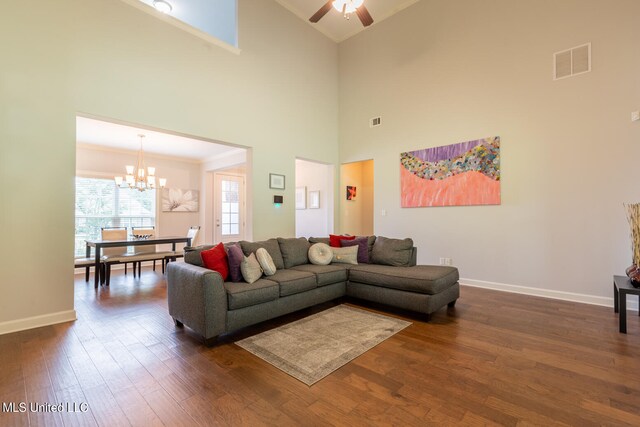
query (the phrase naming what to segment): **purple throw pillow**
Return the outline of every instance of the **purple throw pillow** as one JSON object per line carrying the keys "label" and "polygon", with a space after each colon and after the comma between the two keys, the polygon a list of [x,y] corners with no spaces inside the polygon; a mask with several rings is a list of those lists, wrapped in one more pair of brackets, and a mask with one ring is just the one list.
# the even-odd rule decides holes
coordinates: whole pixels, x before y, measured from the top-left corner
{"label": "purple throw pillow", "polygon": [[239,244],[233,244],[228,247],[228,252],[229,274],[229,278],[231,282],[241,282],[244,280],[242,275],[240,266],[244,258],[244,254]]}
{"label": "purple throw pillow", "polygon": [[364,236],[362,237],[358,237],[352,240],[345,240],[343,239],[339,241],[342,247],[358,246],[357,259],[358,263],[369,263],[368,241],[368,237]]}

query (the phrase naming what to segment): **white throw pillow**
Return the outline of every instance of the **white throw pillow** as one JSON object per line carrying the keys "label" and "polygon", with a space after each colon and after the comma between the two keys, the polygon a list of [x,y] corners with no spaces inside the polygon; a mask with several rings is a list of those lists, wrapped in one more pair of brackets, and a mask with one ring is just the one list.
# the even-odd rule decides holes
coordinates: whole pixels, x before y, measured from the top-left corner
{"label": "white throw pillow", "polygon": [[255,253],[258,262],[263,271],[266,276],[273,276],[276,272],[276,267],[272,258],[268,252],[265,248],[259,248]]}
{"label": "white throw pillow", "polygon": [[256,281],[261,277],[263,272],[261,267],[256,257],[253,253],[248,257],[245,256],[243,260],[240,265],[241,272],[244,280],[248,283],[252,283]]}
{"label": "white throw pillow", "polygon": [[343,247],[339,248],[335,247],[331,247],[332,253],[333,251],[332,263],[340,263],[353,264],[357,265],[358,264],[357,260],[358,246],[353,246],[349,247]]}
{"label": "white throw pillow", "polygon": [[308,256],[309,260],[312,264],[319,265],[327,265],[331,263],[333,256],[333,252],[330,246],[324,243],[315,243],[309,248],[308,252]]}

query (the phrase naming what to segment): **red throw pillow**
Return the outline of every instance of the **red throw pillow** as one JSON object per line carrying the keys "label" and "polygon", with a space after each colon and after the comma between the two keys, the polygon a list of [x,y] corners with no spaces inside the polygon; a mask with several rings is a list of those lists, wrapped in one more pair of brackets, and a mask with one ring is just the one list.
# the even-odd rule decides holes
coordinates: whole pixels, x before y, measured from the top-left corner
{"label": "red throw pillow", "polygon": [[203,262],[204,267],[208,269],[216,271],[220,273],[224,281],[226,281],[228,277],[229,273],[229,268],[228,259],[223,243],[219,243],[218,245],[213,248],[209,250],[205,250],[201,252],[201,258]]}
{"label": "red throw pillow", "polygon": [[356,238],[356,236],[337,235],[333,235],[331,233],[329,237],[330,239],[330,246],[333,247],[341,247],[340,239],[341,240],[352,240]]}

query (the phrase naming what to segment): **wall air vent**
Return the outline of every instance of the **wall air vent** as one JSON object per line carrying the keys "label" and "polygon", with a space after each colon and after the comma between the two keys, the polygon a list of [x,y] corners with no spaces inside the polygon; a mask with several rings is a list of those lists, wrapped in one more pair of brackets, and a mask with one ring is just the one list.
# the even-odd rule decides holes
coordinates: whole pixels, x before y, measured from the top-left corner
{"label": "wall air vent", "polygon": [[382,125],[381,124],[381,117],[370,118],[370,126],[371,128]]}
{"label": "wall air vent", "polygon": [[583,45],[559,52],[554,54],[554,80],[557,80],[566,78],[589,72],[591,71],[591,42]]}

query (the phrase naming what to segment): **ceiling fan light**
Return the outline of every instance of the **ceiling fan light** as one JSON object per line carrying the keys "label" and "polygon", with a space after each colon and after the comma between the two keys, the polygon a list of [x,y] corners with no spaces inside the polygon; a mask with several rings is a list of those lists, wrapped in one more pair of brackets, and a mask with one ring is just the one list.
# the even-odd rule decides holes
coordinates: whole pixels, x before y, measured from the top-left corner
{"label": "ceiling fan light", "polygon": [[343,11],[348,14],[350,13],[354,13],[357,8],[363,4],[364,0],[334,0],[332,4],[334,8],[338,11],[342,13]]}
{"label": "ceiling fan light", "polygon": [[172,11],[172,7],[171,4],[164,0],[154,0],[153,3],[154,8],[160,12],[164,13],[168,13]]}

